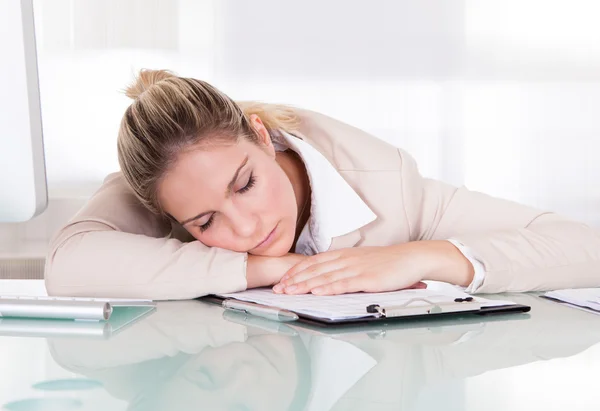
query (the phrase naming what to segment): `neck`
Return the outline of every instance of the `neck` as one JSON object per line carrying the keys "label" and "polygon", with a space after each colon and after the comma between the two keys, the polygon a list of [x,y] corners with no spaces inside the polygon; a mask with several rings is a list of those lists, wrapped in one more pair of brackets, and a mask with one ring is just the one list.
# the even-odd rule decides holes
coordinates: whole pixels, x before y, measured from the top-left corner
{"label": "neck", "polygon": [[294,243],[292,249],[295,248],[296,242],[303,228],[306,224],[310,215],[310,200],[311,194],[310,183],[306,169],[302,159],[296,153],[291,150],[276,153],[276,157],[277,161],[289,179],[292,185],[296,199],[297,211],[297,218],[296,233]]}

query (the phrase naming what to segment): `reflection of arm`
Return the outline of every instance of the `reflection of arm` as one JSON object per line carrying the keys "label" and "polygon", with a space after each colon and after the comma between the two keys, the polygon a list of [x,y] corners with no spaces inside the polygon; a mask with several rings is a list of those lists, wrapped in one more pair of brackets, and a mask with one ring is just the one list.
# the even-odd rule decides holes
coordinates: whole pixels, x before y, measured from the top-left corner
{"label": "reflection of arm", "polygon": [[431,351],[424,351],[424,356],[442,358],[441,362],[437,365],[427,368],[427,375],[436,378],[446,378],[450,376],[466,377],[480,374],[487,371],[515,366],[537,361],[573,356],[600,342],[600,330],[597,326],[597,319],[594,315],[571,308],[531,295],[512,295],[506,299],[533,306],[530,320],[485,323],[485,332],[475,338],[458,345],[439,347]]}
{"label": "reflection of arm", "polygon": [[54,360],[65,369],[101,381],[106,390],[113,396],[131,402],[141,394],[171,378],[190,357],[200,352],[207,346],[220,346],[236,341],[245,341],[246,327],[222,320],[220,307],[196,301],[159,302],[157,311],[120,333],[107,340],[93,340],[60,338],[48,339],[49,349]]}
{"label": "reflection of arm", "polygon": [[[532,306],[531,318],[518,320],[515,316],[508,316],[506,322],[497,317],[490,320],[481,319],[482,327],[474,324],[471,338],[460,339],[464,332],[454,332],[449,324],[442,333],[434,324],[428,324],[429,330],[425,328],[420,333],[413,329],[388,331],[384,337],[377,339],[354,336],[348,338],[357,346],[376,359],[378,363],[339,402],[333,410],[365,409],[370,401],[376,401],[381,410],[411,409],[423,387],[443,380],[462,379],[482,374],[489,371],[512,367],[542,360],[572,356],[582,352],[600,341],[600,330],[597,326],[597,317],[532,295],[520,294],[501,298]],[[469,328],[458,322],[458,328]]]}
{"label": "reflection of arm", "polygon": [[107,340],[95,340],[56,338],[47,340],[55,361],[65,368],[77,372],[82,372],[134,364],[158,358],[175,356],[180,353],[193,354],[200,352],[207,346],[220,346],[235,341],[244,341],[246,333],[245,327],[222,319],[220,307],[197,301],[160,302],[157,311],[120,333]]}
{"label": "reflection of arm", "polygon": [[[447,326],[444,332],[439,333],[435,325],[430,325],[430,330],[418,333],[407,330],[390,331],[383,340],[372,340],[364,339],[354,343],[372,355],[379,354],[377,367],[392,362],[384,367],[390,374],[384,377],[398,381],[398,376],[413,374],[422,376],[422,382],[450,378],[463,378],[481,374],[488,371],[521,365],[540,360],[572,356],[581,352],[600,341],[600,330],[597,326],[597,319],[594,315],[577,310],[531,295],[522,294],[503,297],[514,302],[532,306],[531,318],[522,319],[509,315],[504,322],[497,317],[489,320],[481,319],[482,327],[474,327],[473,337],[461,339],[461,333],[454,333],[451,326]],[[408,372],[407,367],[413,371]]]}

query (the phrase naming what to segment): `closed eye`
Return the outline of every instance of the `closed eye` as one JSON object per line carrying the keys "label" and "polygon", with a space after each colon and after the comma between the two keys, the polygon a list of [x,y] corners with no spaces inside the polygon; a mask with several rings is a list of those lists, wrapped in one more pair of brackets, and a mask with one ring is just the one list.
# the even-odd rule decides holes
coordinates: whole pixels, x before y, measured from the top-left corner
{"label": "closed eye", "polygon": [[208,221],[204,224],[199,226],[199,227],[201,231],[202,232],[206,231],[212,224],[214,220],[214,213],[213,213]]}
{"label": "closed eye", "polygon": [[[255,185],[256,181],[256,177],[251,172],[247,185],[243,187],[236,192],[242,194],[243,194],[249,191]],[[204,224],[199,226],[199,227],[201,231],[202,232],[206,231],[212,224],[214,220],[214,213],[213,213],[208,221]]]}
{"label": "closed eye", "polygon": [[242,194],[247,192],[248,191],[254,186],[256,182],[256,178],[254,176],[251,172],[247,185],[238,190],[238,193]]}

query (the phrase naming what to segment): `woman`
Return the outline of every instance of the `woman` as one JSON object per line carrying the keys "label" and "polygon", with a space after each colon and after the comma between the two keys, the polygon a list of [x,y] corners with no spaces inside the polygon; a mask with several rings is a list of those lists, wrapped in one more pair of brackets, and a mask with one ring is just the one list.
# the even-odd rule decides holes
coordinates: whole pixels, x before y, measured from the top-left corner
{"label": "woman", "polygon": [[233,292],[253,287],[274,286],[274,292],[293,294],[313,292],[321,295],[363,291],[376,292],[423,286],[422,280],[438,280],[462,286],[472,293],[538,290],[600,286],[600,238],[593,229],[560,216],[421,177],[411,155],[360,130],[320,114],[295,108],[255,103],[237,103],[207,83],[161,71],[142,71],[126,94],[135,100],[126,111],[119,131],[118,150],[122,173],[112,174],[76,217],[53,238],[47,262],[46,283],[50,294],[165,299],[187,299],[213,293]]}

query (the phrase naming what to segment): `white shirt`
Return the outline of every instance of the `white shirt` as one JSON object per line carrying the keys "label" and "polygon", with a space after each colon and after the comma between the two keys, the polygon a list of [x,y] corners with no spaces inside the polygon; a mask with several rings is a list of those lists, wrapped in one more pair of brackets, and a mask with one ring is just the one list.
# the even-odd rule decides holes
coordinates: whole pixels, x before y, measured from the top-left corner
{"label": "white shirt", "polygon": [[[375,220],[377,216],[364,202],[353,189],[321,153],[309,144],[283,131],[272,135],[274,147],[278,151],[283,151],[289,148],[296,152],[301,158],[307,171],[311,188],[311,207],[309,219],[302,231],[297,242],[295,252],[300,254],[311,255],[327,251],[331,244],[333,238],[352,232]],[[483,264],[475,258],[469,248],[457,241],[452,239],[447,240],[454,244],[473,265],[475,274],[472,282],[464,291],[469,292],[474,292],[482,285],[485,274]]]}

